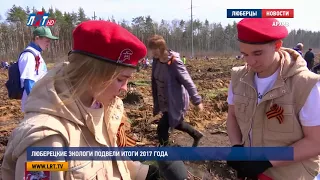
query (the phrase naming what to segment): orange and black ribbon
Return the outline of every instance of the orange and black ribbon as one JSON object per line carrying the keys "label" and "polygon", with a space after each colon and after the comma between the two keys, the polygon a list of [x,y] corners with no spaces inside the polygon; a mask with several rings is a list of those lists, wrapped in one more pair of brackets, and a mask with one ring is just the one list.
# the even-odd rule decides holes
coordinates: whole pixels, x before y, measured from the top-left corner
{"label": "orange and black ribbon", "polygon": [[268,119],[274,118],[274,117],[278,119],[279,123],[282,124],[284,119],[283,111],[284,113],[284,111],[282,107],[276,104],[274,104],[266,114]]}
{"label": "orange and black ribbon", "polygon": [[117,143],[118,147],[134,147],[136,145],[136,141],[132,138],[127,135],[124,128],[124,123],[121,123],[118,130],[117,135]]}
{"label": "orange and black ribbon", "polygon": [[[126,124],[122,123],[121,123],[118,130],[117,137],[117,143],[118,147],[134,147],[136,145],[136,141],[130,137],[126,134],[124,126]],[[203,179],[194,175],[189,171],[187,171],[188,175],[188,180],[200,180]]]}
{"label": "orange and black ribbon", "polygon": [[172,55],[167,64],[170,65],[173,63],[176,57]]}

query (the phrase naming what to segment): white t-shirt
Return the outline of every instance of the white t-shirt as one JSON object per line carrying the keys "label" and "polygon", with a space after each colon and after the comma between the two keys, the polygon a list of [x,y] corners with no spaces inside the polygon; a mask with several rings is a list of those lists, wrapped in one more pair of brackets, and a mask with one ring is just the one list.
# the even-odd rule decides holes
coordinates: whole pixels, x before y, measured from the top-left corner
{"label": "white t-shirt", "polygon": [[[320,107],[320,82],[317,82],[315,86],[312,89],[304,105],[300,111],[299,113],[299,117],[302,125],[305,126],[316,126],[320,125],[320,111],[315,107]],[[256,89],[258,93],[258,103],[260,103],[262,96],[272,88],[278,76],[278,71],[272,75],[266,78],[259,78],[256,74],[254,80],[255,81]],[[227,100],[229,105],[233,105],[234,104],[233,100],[232,83],[231,81],[229,87],[228,92],[228,96]]]}
{"label": "white t-shirt", "polygon": [[[39,51],[34,48],[30,46],[29,46],[25,49],[31,49],[35,54],[39,55],[40,59],[40,63],[38,71],[38,75],[35,68],[36,63],[35,58],[33,54],[29,52],[22,53],[19,59],[19,64],[18,62],[20,74],[21,88],[25,87],[24,86],[24,81],[25,79],[29,79],[34,81],[36,82],[44,76],[47,72],[47,68],[46,64],[41,55]],[[26,101],[28,96],[25,90],[24,89],[23,95],[21,101],[21,109],[23,113],[24,111],[24,105]]]}

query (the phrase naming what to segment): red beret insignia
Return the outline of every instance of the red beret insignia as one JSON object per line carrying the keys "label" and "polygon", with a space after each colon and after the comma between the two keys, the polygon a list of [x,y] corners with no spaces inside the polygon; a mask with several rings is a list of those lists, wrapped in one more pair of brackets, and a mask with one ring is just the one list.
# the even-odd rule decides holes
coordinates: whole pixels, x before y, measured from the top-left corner
{"label": "red beret insignia", "polygon": [[120,55],[117,62],[119,63],[123,63],[128,60],[129,62],[130,60],[130,58],[133,53],[132,50],[128,49],[123,49],[125,50],[121,51]]}

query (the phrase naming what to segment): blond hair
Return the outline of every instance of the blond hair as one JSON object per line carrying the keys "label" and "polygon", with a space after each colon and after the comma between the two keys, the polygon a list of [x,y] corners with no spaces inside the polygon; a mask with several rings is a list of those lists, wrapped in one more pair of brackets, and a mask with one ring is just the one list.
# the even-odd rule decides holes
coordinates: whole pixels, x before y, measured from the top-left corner
{"label": "blond hair", "polygon": [[71,97],[69,97],[69,100],[73,100],[76,97],[78,97],[83,94],[91,87],[93,91],[98,94],[94,94],[97,96],[107,89],[113,80],[125,69],[130,67],[121,66],[114,63],[108,62],[101,60],[85,55],[77,53],[73,53],[68,56],[68,60],[69,62],[67,66],[63,66],[63,73],[54,77],[55,80],[62,79],[68,82],[71,86]]}

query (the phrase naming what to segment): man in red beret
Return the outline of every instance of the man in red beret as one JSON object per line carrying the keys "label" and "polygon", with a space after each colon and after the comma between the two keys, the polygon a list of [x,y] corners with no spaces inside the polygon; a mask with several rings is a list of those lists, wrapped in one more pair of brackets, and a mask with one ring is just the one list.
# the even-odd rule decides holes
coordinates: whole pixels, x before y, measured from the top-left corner
{"label": "man in red beret", "polygon": [[300,54],[292,49],[282,47],[282,41],[288,34],[288,30],[283,26],[272,26],[272,24],[278,20],[271,18],[251,18],[241,20],[237,25],[238,37],[240,50],[244,57],[246,65],[232,68],[231,79],[228,95],[228,101],[229,107],[227,121],[227,129],[230,141],[233,147],[285,147],[290,146],[294,148],[294,161],[227,161],[228,165],[236,170],[239,178],[256,178],[263,173],[265,175],[276,180],[291,180],[295,179],[312,180],[319,172],[320,136],[320,111],[314,107],[320,107],[320,76],[309,71],[304,60]]}

